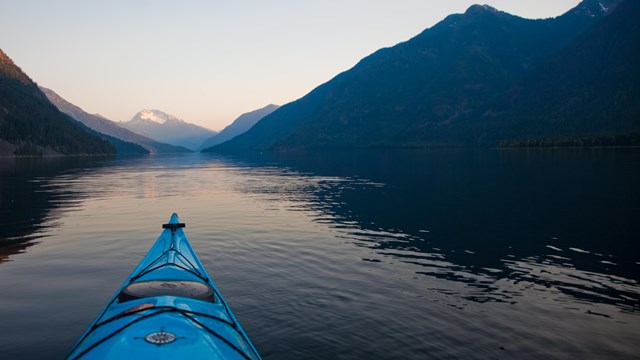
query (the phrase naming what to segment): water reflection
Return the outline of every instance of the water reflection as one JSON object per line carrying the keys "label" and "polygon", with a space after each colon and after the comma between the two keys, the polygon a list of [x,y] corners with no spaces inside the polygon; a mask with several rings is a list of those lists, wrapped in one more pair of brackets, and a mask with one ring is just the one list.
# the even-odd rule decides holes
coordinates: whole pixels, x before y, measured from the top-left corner
{"label": "water reflection", "polygon": [[454,150],[415,152],[362,152],[333,154],[321,153],[266,155],[225,160],[240,166],[245,181],[238,183],[238,191],[279,202],[290,201],[288,208],[315,211],[312,221],[335,229],[336,235],[355,245],[375,250],[376,257],[362,258],[370,262],[399,262],[414,265],[416,274],[447,280],[447,285],[458,284],[464,285],[430,289],[451,296],[457,305],[460,298],[479,303],[496,302],[516,304],[525,293],[538,292],[530,295],[544,297],[555,293],[556,301],[579,302],[581,310],[593,315],[614,316],[598,312],[600,304],[614,305],[619,311],[638,313],[640,300],[638,263],[640,223],[634,220],[640,209],[638,152],[628,150],[548,152],[513,151],[501,152]]}
{"label": "water reflection", "polygon": [[536,285],[555,289],[564,295],[589,302],[614,304],[624,311],[638,311],[638,244],[635,238],[640,231],[640,225],[634,218],[640,211],[638,151],[622,150],[566,152],[490,151],[443,150],[439,151],[393,151],[334,153],[259,154],[249,156],[199,156],[189,155],[115,160],[77,157],[32,159],[1,159],[0,164],[1,183],[0,191],[0,262],[38,242],[45,233],[40,229],[54,227],[60,211],[71,211],[86,199],[120,196],[150,199],[176,195],[166,191],[170,184],[182,183],[179,193],[182,197],[207,187],[206,179],[214,168],[234,173],[230,185],[238,192],[278,204],[278,209],[308,212],[311,222],[333,228],[336,236],[357,246],[374,250],[376,255],[362,259],[371,262],[398,261],[416,266],[415,273],[464,285],[463,290],[433,289],[476,302],[515,302],[524,289]]}
{"label": "water reflection", "polygon": [[95,157],[44,157],[40,158],[0,158],[0,263],[9,260],[12,255],[22,253],[28,248],[37,244],[46,234],[41,230],[56,227],[56,222],[61,216],[58,210],[68,211],[89,195],[85,193],[74,190],[72,186],[60,182],[50,183],[51,177],[62,176],[59,180],[74,179],[95,168],[108,165],[111,158]]}
{"label": "water reflection", "polygon": [[[177,211],[187,222],[191,241],[265,358],[424,358],[424,353],[443,358],[520,358],[577,357],[594,352],[628,357],[636,352],[639,325],[638,244],[640,201],[640,157],[637,151],[545,152],[439,150],[288,154],[157,156],[78,163],[67,158],[3,165],[0,189],[1,233],[0,262],[12,256],[13,262],[0,264],[0,276],[14,291],[0,298],[1,324],[0,354],[32,354],[24,358],[41,358],[45,350],[36,349],[26,334],[47,334],[42,348],[62,356],[139,259],[170,211]],[[51,333],[50,323],[61,324],[66,331]],[[38,306],[45,296],[52,312]],[[28,250],[28,256],[11,255]]]}

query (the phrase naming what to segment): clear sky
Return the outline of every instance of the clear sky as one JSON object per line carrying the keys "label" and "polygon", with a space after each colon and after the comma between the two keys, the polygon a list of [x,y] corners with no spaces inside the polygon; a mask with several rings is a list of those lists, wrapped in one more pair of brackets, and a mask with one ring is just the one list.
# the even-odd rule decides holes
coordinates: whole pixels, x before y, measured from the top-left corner
{"label": "clear sky", "polygon": [[473,3],[485,3],[504,11],[527,18],[542,18],[558,16],[578,4],[576,0],[268,0],[0,0],[0,47],[38,84],[50,88],[89,113],[98,113],[114,121],[127,121],[142,109],[159,109],[196,124],[220,130],[241,114],[273,103],[281,105],[299,98],[339,73],[352,67],[362,58],[382,47],[388,47],[409,39],[453,13],[462,13]]}

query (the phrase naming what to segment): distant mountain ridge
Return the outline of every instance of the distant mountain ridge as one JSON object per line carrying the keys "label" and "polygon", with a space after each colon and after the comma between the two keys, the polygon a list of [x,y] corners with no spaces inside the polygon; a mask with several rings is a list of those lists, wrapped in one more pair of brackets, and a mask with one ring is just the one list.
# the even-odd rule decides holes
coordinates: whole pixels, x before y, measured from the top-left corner
{"label": "distant mountain ridge", "polygon": [[218,133],[217,132],[197,125],[186,122],[172,115],[163,112],[159,110],[145,110],[140,111],[129,121],[117,124],[129,130],[159,142],[165,143],[177,146],[181,146],[194,151],[198,149],[203,142],[210,137]]}
{"label": "distant mountain ridge", "polygon": [[[215,151],[256,150],[287,150],[304,148],[451,146],[493,146],[506,135],[486,113],[490,113],[494,103],[515,85],[573,42],[583,33],[614,11],[622,0],[585,1],[558,18],[535,20],[525,19],[499,11],[488,6],[473,5],[463,14],[454,14],[409,40],[390,48],[382,49],[363,59],[353,68],[338,75],[300,99],[285,105],[264,118],[245,133],[214,147]],[[524,123],[512,122],[505,116],[500,124],[505,127],[514,126],[509,136],[526,133]]]}
{"label": "distant mountain ridge", "polygon": [[0,156],[32,155],[53,155],[62,154],[67,155],[90,154],[115,154],[115,147],[107,141],[87,132],[55,107],[38,87],[4,52],[0,49]]}
{"label": "distant mountain ridge", "polygon": [[623,0],[584,0],[576,6],[570,10],[570,13],[580,16],[585,16],[598,17],[603,14],[608,14],[613,12]]}
{"label": "distant mountain ridge", "polygon": [[100,115],[87,113],[79,107],[69,102],[49,88],[40,87],[40,88],[52,104],[53,103],[59,110],[68,115],[77,121],[98,132],[126,142],[136,144],[142,147],[146,153],[175,153],[190,152],[186,148],[160,143],[119,126],[116,122],[110,120]]}
{"label": "distant mountain ridge", "polygon": [[[495,101],[484,115],[483,121],[506,132],[500,136],[500,132],[492,131],[501,138],[531,138],[573,136],[600,136],[626,135],[640,132],[640,0],[628,0],[618,5],[611,14],[581,35],[573,42],[515,85],[506,93]],[[509,132],[507,124],[512,128],[523,129],[518,134]],[[611,8],[599,3],[603,10]]]}
{"label": "distant mountain ridge", "polygon": [[216,135],[204,141],[200,147],[200,150],[206,151],[207,148],[220,144],[233,138],[247,131],[261,119],[279,108],[278,105],[271,104],[259,109],[241,115],[229,125]]}

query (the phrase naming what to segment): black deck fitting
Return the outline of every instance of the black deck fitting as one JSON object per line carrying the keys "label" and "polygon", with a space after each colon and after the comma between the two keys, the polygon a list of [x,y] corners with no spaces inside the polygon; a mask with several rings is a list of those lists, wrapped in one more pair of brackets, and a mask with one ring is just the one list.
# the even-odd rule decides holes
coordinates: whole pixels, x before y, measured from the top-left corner
{"label": "black deck fitting", "polygon": [[171,229],[172,232],[174,232],[179,228],[183,228],[186,226],[185,223],[169,223],[167,224],[163,224],[162,227],[164,229]]}

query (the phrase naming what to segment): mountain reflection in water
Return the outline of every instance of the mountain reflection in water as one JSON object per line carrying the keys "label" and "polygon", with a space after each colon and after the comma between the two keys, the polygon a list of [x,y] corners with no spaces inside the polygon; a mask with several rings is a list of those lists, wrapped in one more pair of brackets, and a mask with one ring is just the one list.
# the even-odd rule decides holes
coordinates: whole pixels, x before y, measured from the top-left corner
{"label": "mountain reflection in water", "polygon": [[[516,302],[523,292],[541,290],[540,296],[552,288],[567,299],[573,298],[595,304],[604,303],[615,305],[622,311],[637,313],[640,300],[638,266],[640,244],[635,240],[640,231],[640,224],[633,219],[640,211],[640,186],[635,182],[640,174],[639,156],[635,151],[562,150],[502,151],[497,154],[462,150],[416,152],[382,152],[375,155],[363,152],[344,154],[308,153],[298,157],[290,155],[273,159],[274,168],[259,161],[250,164],[253,175],[250,183],[242,183],[241,191],[277,200],[284,198],[300,201],[303,208],[318,211],[312,222],[326,224],[355,245],[373,249],[378,257],[363,260],[376,262],[399,261],[417,266],[416,273],[463,284],[463,289],[431,289],[476,302]],[[263,167],[264,175],[255,176],[256,169]],[[595,251],[580,250],[578,245]]]}
{"label": "mountain reflection in water", "polygon": [[[60,216],[56,211],[60,208],[68,210],[84,197],[91,196],[76,191],[67,184],[58,183],[65,178],[76,178],[95,168],[108,165],[110,158],[100,157],[72,157],[12,158],[0,158],[0,220],[0,263],[9,260],[12,255],[22,253],[29,247],[38,243],[40,238],[47,236],[45,231],[40,230],[55,227],[56,219]],[[56,183],[51,183],[52,177],[56,177]]]}
{"label": "mountain reflection in water", "polygon": [[[38,359],[45,352],[62,355],[106,301],[157,236],[157,225],[175,210],[188,223],[187,234],[264,358],[447,358],[634,357],[640,337],[638,246],[640,202],[640,152],[630,149],[521,151],[465,150],[318,152],[300,154],[210,155],[197,154],[116,159],[51,160],[31,158],[2,163],[0,262],[0,277],[16,291],[0,301],[1,333],[9,335],[0,342],[0,353]],[[30,324],[19,321],[24,314],[39,315],[34,294],[48,298],[52,308],[65,309],[72,289],[82,289],[84,295],[75,297],[74,313],[42,314]],[[47,340],[37,351],[24,335],[44,331]],[[51,336],[50,325],[60,321],[67,330]],[[37,285],[58,282],[67,292],[44,285],[40,293]],[[31,285],[17,281],[16,275],[31,280]]]}

